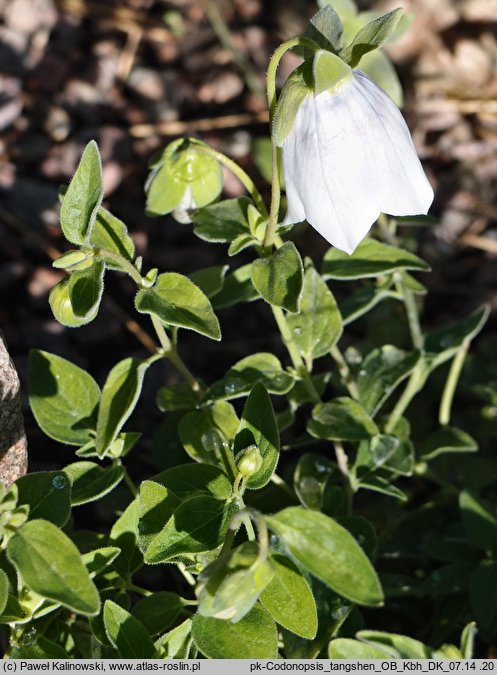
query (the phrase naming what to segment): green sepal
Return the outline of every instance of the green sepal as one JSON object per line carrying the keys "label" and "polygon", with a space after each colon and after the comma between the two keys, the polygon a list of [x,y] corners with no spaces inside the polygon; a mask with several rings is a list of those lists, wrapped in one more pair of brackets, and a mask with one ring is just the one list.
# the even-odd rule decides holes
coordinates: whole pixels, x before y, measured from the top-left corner
{"label": "green sepal", "polygon": [[277,146],[281,147],[294,126],[295,121],[298,111],[306,96],[312,95],[311,79],[308,72],[308,66],[303,64],[292,72],[286,81],[280,94],[271,122],[271,132],[273,141]]}
{"label": "green sepal", "polygon": [[339,57],[329,51],[319,50],[314,54],[313,66],[314,92],[316,96],[325,91],[335,91],[344,85],[352,76],[352,69]]}
{"label": "green sepal", "polygon": [[343,29],[343,25],[339,15],[330,4],[325,6],[312,17],[307,25],[303,35],[317,43],[321,48],[332,53],[337,53],[340,48]]}
{"label": "green sepal", "polygon": [[400,7],[372,21],[362,28],[347,47],[341,50],[340,55],[352,68],[356,67],[359,63],[363,55],[382,46],[387,42],[394,32],[401,18],[403,11]]}

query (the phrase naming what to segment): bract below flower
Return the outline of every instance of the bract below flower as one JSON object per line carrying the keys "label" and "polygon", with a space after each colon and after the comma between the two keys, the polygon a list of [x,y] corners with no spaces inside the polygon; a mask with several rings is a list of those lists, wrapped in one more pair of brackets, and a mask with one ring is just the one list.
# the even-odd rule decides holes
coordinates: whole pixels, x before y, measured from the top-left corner
{"label": "bract below flower", "polygon": [[433,191],[425,175],[412,142],[408,128],[399,110],[385,92],[360,70],[353,70],[339,87],[316,94],[309,93],[300,105],[292,128],[282,145],[283,165],[288,203],[288,212],[284,222],[288,224],[306,220],[331,244],[347,253],[352,253],[382,212],[396,216],[426,214],[433,199]]}

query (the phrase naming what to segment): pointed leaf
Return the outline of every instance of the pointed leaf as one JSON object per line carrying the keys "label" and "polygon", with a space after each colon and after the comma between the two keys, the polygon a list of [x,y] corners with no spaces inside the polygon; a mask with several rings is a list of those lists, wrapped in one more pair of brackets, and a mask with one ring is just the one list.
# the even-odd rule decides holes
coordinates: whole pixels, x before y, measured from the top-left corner
{"label": "pointed leaf", "polygon": [[278,358],[270,353],[263,352],[249,355],[232,366],[221,380],[215,383],[209,388],[208,395],[209,399],[221,399],[230,400],[245,396],[250,392],[254,384],[261,382],[271,394],[286,394],[294,384],[294,379],[289,373],[285,372]]}
{"label": "pointed leaf", "polygon": [[235,624],[228,621],[206,617],[196,614],[193,619],[192,632],[195,643],[199,649],[206,657],[216,659],[257,659],[276,658],[278,649],[278,639],[276,625],[267,611],[257,603],[252,609],[242,620]]}
{"label": "pointed leaf", "polygon": [[351,44],[341,51],[340,55],[352,68],[356,67],[359,63],[363,55],[380,47],[386,43],[393,34],[402,15],[403,10],[399,8],[376,19],[369,23],[360,30],[354,38]]}
{"label": "pointed leaf", "polygon": [[118,363],[110,372],[103,388],[101,401],[99,409],[96,429],[97,433],[95,447],[99,456],[104,456],[113,440],[117,437],[125,423],[133,411],[140,395],[143,383],[144,376],[148,368],[157,357],[144,360],[129,357]]}
{"label": "pointed leaf", "polygon": [[324,279],[348,280],[373,277],[383,274],[391,273],[397,270],[429,271],[429,265],[410,252],[377,241],[367,237],[350,256],[336,248],[330,248],[324,256],[322,274]]}
{"label": "pointed leaf", "polygon": [[259,294],[270,304],[284,308],[291,312],[298,312],[303,285],[303,267],[301,258],[293,242],[287,242],[268,257],[255,260],[252,264],[252,281]]}
{"label": "pointed leaf", "polygon": [[378,430],[375,424],[359,403],[347,397],[340,397],[328,402],[316,405],[312,412],[313,419],[309,421],[307,427],[310,434],[315,437],[333,440],[365,440],[377,434]]}
{"label": "pointed leaf", "polygon": [[235,455],[249,446],[254,445],[258,448],[263,460],[261,468],[247,480],[246,486],[252,489],[259,489],[268,483],[276,467],[279,457],[279,433],[270,398],[263,384],[257,382],[252,389],[245,406],[240,424],[234,442],[234,451]]}
{"label": "pointed leaf", "polygon": [[289,507],[273,516],[265,516],[268,525],[282,541],[294,558],[304,566],[311,573],[339,594],[355,603],[374,606],[382,604],[383,594],[376,574],[366,555],[350,533],[330,518],[318,512],[305,510],[301,507]]}
{"label": "pointed leaf", "polygon": [[60,527],[64,526],[69,518],[71,510],[71,481],[66,471],[55,471],[51,472],[35,472],[27,474],[16,481],[18,496],[17,505],[28,504],[30,519],[42,518]]}
{"label": "pointed leaf", "polygon": [[75,545],[58,527],[45,520],[32,520],[21,527],[9,541],[7,548],[8,557],[18,570],[25,584],[37,593],[48,599],[60,603],[78,613],[85,615],[95,615],[99,612],[100,602],[98,592],[92,581]]}
{"label": "pointed leaf", "polygon": [[287,316],[287,322],[293,334],[293,338],[303,357],[310,364],[314,358],[322,357],[336,344],[342,333],[342,319],[335,300],[330,290],[319,274],[312,266],[305,271],[303,291],[299,313]]}
{"label": "pointed leaf", "polygon": [[201,495],[186,499],[178,508],[162,530],[151,542],[145,554],[145,561],[149,564],[155,564],[167,561],[176,556],[187,553],[198,553],[216,549],[222,542],[234,509],[224,502],[207,495]]}
{"label": "pointed leaf", "polygon": [[173,592],[159,591],[150,596],[142,598],[132,609],[132,613],[143,625],[149,634],[153,636],[164,632],[170,628],[179,616],[184,607],[184,602],[180,596]]}
{"label": "pointed leaf", "polygon": [[122,658],[133,659],[139,659],[154,658],[156,652],[154,645],[150,637],[142,623],[128,612],[113,601],[107,600],[104,606],[104,622],[107,635],[113,645],[118,651]]}
{"label": "pointed leaf", "polygon": [[38,424],[47,435],[61,442],[73,445],[85,445],[92,437],[90,431],[95,428],[96,419],[95,412],[100,399],[100,389],[92,377],[82,369],[62,358],[42,351],[32,350],[29,355],[28,368],[30,406]]}
{"label": "pointed leaf", "polygon": [[65,237],[69,242],[80,245],[88,242],[95,219],[103,197],[103,186],[101,161],[98,147],[95,141],[90,141],[84,151],[77,169],[62,200],[60,215],[61,226]]}
{"label": "pointed leaf", "polygon": [[69,465],[64,468],[64,472],[70,476],[72,482],[71,501],[72,505],[76,506],[88,503],[96,500],[106,495],[122,480],[125,470],[123,466],[119,465],[114,465],[103,467],[93,462],[85,461],[81,461]]}
{"label": "pointed leaf", "polygon": [[165,324],[190,329],[217,340],[221,340],[221,333],[219,323],[209,300],[200,289],[189,279],[181,274],[173,273],[166,273],[159,275],[156,285],[152,288],[140,290],[136,296],[135,303],[137,311],[155,315]]}
{"label": "pointed leaf", "polygon": [[274,578],[262,593],[260,599],[262,603],[278,624],[290,631],[311,641],[316,635],[318,625],[316,604],[310,588],[295,564],[287,557],[281,554],[272,554],[271,559],[274,569]]}

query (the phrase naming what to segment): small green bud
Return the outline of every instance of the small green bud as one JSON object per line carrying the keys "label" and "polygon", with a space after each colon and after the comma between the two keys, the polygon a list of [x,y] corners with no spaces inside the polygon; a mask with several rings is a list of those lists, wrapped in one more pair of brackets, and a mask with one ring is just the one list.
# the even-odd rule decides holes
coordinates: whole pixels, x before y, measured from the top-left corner
{"label": "small green bud", "polygon": [[79,327],[91,321],[96,315],[98,311],[98,304],[95,308],[94,314],[89,317],[80,317],[75,314],[72,305],[69,292],[69,279],[64,279],[55,286],[50,293],[49,298],[49,303],[56,320],[63,325],[69,327]]}
{"label": "small green bud", "polygon": [[257,446],[252,445],[241,452],[243,453],[237,464],[238,471],[247,478],[250,478],[258,472],[262,466],[263,460],[262,456]]}

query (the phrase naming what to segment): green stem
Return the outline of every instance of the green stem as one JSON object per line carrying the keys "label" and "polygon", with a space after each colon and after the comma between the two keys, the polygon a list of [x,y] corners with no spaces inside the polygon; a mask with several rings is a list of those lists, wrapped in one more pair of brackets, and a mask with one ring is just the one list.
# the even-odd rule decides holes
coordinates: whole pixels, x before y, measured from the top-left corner
{"label": "green stem", "polygon": [[149,596],[153,595],[153,592],[136,585],[132,583],[128,583],[127,588],[127,590],[136,592],[137,593],[144,596]]}
{"label": "green stem", "polygon": [[439,423],[444,426],[449,425],[452,404],[455,392],[470,344],[469,341],[464,341],[453,359],[443,392],[439,412]]}
{"label": "green stem", "polygon": [[136,487],[130,477],[126,469],[123,476],[123,477],[126,484],[134,498],[138,495],[138,491]]}
{"label": "green stem", "polygon": [[268,217],[267,209],[263,199],[255,184],[248,174],[234,161],[222,153],[206,145],[195,145],[196,152],[197,151],[212,157],[232,172],[238,179],[246,189],[260,212],[264,217]]}
{"label": "green stem", "polygon": [[[309,39],[301,37],[295,37],[285,42],[276,49],[270,60],[267,75],[267,98],[270,120],[271,124],[277,103],[276,88],[276,76],[278,67],[282,57],[289,50],[298,46],[315,51],[319,49],[319,45],[313,41]],[[263,244],[265,248],[269,248],[273,245],[277,228],[281,193],[280,160],[281,149],[272,140],[272,171],[271,194],[271,203],[268,223]]]}
{"label": "green stem", "polygon": [[359,400],[359,390],[357,384],[353,378],[352,374],[346,360],[337,345],[336,345],[331,348],[330,353],[336,364],[342,380],[353,399]]}
{"label": "green stem", "polygon": [[299,350],[295,343],[293,335],[287,323],[283,310],[279,307],[272,305],[271,308],[282,337],[284,343],[288,351],[294,367],[298,374],[302,379],[307,390],[312,400],[316,402],[320,402],[320,397],[315,387],[311,377],[304,363]]}
{"label": "green stem", "polygon": [[406,287],[402,275],[395,274],[396,283],[396,287],[403,300],[405,307],[413,345],[416,349],[423,350],[424,340],[419,318],[419,313],[414,293]]}
{"label": "green stem", "polygon": [[426,381],[427,371],[423,357],[418,363],[412,372],[404,391],[398,401],[390,415],[387,423],[385,427],[385,433],[389,434],[393,432],[398,422],[416,394],[420,391]]}
{"label": "green stem", "polygon": [[341,443],[336,441],[334,444],[336,458],[338,467],[342,476],[346,500],[346,516],[351,515],[353,502],[354,491],[349,469],[348,461],[348,457]]}
{"label": "green stem", "polygon": [[94,248],[94,253],[95,257],[101,256],[113,261],[120,266],[122,270],[126,272],[135,282],[139,288],[143,288],[143,279],[137,268],[129,261],[121,255],[119,254],[104,248]]}

